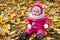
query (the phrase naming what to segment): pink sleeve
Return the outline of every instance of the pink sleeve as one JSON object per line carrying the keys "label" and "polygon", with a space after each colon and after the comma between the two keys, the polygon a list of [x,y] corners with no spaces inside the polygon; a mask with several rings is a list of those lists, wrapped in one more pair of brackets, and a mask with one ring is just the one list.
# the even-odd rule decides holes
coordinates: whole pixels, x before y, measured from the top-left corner
{"label": "pink sleeve", "polygon": [[47,18],[49,17],[45,17],[44,20],[44,24],[48,24],[49,26],[50,22],[49,19]]}
{"label": "pink sleeve", "polygon": [[31,23],[30,19],[29,18],[28,16],[26,19],[26,25]]}

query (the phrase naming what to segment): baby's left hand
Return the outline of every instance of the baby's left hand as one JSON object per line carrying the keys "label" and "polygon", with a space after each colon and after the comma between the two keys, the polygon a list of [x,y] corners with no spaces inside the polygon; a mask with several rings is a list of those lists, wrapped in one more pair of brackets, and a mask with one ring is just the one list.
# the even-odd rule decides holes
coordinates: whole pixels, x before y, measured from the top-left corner
{"label": "baby's left hand", "polygon": [[48,24],[44,24],[44,28],[48,29],[46,28],[48,28]]}

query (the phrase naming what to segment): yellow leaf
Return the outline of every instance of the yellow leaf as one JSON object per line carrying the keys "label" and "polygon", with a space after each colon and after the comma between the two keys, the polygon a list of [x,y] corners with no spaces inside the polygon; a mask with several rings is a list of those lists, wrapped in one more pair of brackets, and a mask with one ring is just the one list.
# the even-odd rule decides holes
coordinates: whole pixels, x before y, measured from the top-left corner
{"label": "yellow leaf", "polygon": [[4,35],[9,32],[7,29],[4,29],[4,32],[3,30],[2,35],[6,36]]}
{"label": "yellow leaf", "polygon": [[11,32],[10,33],[10,34],[14,34],[19,31],[19,29]]}
{"label": "yellow leaf", "polygon": [[28,39],[30,40],[34,39],[32,38]]}
{"label": "yellow leaf", "polygon": [[7,4],[4,4],[4,6],[7,6]]}
{"label": "yellow leaf", "polygon": [[15,40],[19,38],[17,37],[16,37]]}

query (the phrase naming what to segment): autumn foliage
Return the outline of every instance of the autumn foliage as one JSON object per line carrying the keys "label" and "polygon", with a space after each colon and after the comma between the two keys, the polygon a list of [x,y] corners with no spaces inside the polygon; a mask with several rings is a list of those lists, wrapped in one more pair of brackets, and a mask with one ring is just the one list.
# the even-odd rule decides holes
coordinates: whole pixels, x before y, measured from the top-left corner
{"label": "autumn foliage", "polygon": [[[28,16],[28,14],[29,14],[31,10],[31,6],[35,3],[37,2],[41,2],[42,3],[45,15],[49,18],[50,22],[49,28],[47,30],[44,36],[43,40],[60,40],[60,7],[59,3],[60,5],[60,0],[0,0],[0,39],[3,40],[18,40],[18,38],[17,34],[20,33],[24,32],[25,28],[26,28],[25,21],[26,16]],[[33,34],[29,37],[28,38],[29,40],[33,39],[35,36],[35,34]]]}

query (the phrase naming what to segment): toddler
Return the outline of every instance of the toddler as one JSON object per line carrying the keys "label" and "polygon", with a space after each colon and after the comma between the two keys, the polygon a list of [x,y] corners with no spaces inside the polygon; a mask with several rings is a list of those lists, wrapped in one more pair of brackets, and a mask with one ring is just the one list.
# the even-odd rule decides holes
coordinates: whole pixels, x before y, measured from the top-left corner
{"label": "toddler", "polygon": [[19,39],[22,40],[26,40],[27,37],[33,33],[36,33],[36,37],[32,40],[42,40],[43,36],[45,32],[48,27],[49,23],[50,23],[48,17],[45,16],[43,12],[43,8],[41,3],[35,3],[32,7],[31,14],[30,12],[29,16],[27,16],[26,20],[26,24],[27,28],[26,28],[25,32],[20,35],[19,34]]}

